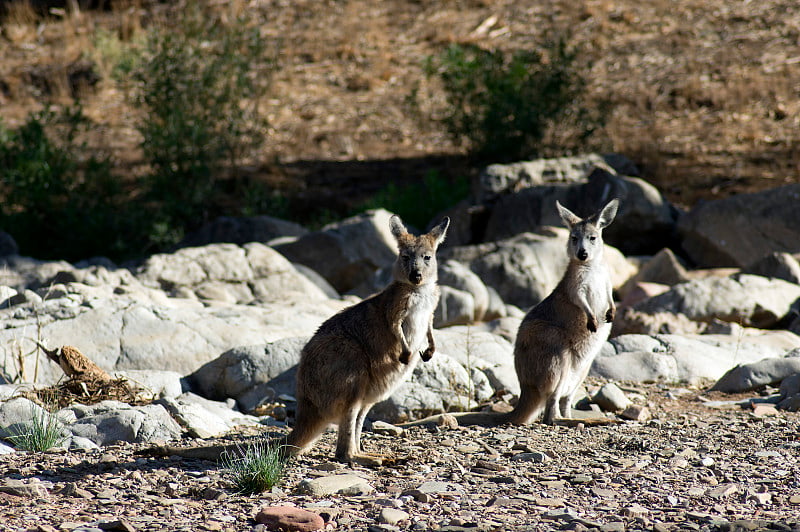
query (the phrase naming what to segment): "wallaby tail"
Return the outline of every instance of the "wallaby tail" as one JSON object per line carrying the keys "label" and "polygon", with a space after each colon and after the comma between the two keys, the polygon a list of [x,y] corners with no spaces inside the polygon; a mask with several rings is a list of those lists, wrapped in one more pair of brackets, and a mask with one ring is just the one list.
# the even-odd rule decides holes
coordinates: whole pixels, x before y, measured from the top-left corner
{"label": "wallaby tail", "polygon": [[295,425],[291,433],[287,435],[282,443],[285,445],[287,455],[292,456],[300,454],[313,444],[323,432],[328,424],[329,420],[320,415],[316,407],[307,401],[299,400],[298,403]]}
{"label": "wallaby tail", "polygon": [[472,425],[488,427],[493,427],[506,423],[509,414],[505,413],[487,412],[456,412],[452,413],[434,415],[421,419],[397,425],[403,428],[407,428],[415,426],[426,425],[433,423],[438,425],[445,415],[454,417],[458,422],[458,424],[463,426]]}
{"label": "wallaby tail", "polygon": [[519,399],[513,411],[506,415],[507,417],[506,422],[519,425],[526,424],[538,417],[544,409],[545,405],[545,398],[541,392],[536,389],[528,387],[523,387],[521,391]]}

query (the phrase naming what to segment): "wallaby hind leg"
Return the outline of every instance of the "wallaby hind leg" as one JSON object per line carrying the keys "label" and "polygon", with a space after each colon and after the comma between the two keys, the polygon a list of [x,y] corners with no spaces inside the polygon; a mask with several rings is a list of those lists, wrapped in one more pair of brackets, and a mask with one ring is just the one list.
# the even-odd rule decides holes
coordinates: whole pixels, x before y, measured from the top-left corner
{"label": "wallaby hind leg", "polygon": [[357,453],[362,453],[362,449],[361,440],[364,423],[368,412],[372,406],[372,404],[367,405],[362,405],[357,418],[355,428],[355,433],[354,440],[355,448]]}
{"label": "wallaby hind leg", "polygon": [[524,424],[528,423],[533,419],[538,416],[544,406],[544,402],[542,392],[537,388],[523,385],[517,405],[509,415],[507,421],[513,424]]}
{"label": "wallaby hind leg", "polygon": [[360,431],[357,427],[358,420],[363,418],[361,414],[363,409],[356,405],[346,411],[339,423],[336,456],[337,460],[348,463],[352,462],[369,466],[377,466],[382,465],[385,457],[361,452],[360,450],[360,441],[355,439],[357,435],[360,437]]}
{"label": "wallaby hind leg", "polygon": [[285,442],[287,454],[293,456],[302,453],[314,443],[324,431],[330,420],[320,414],[317,408],[312,404],[307,401],[300,399],[298,403],[295,425],[292,431],[287,437]]}

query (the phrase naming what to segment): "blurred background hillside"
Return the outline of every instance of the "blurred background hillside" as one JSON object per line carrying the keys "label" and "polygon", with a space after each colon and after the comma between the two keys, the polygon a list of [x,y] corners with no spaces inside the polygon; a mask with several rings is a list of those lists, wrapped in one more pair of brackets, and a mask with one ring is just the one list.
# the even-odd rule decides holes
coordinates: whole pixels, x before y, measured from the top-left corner
{"label": "blurred background hillside", "polygon": [[397,212],[413,205],[423,223],[438,211],[468,196],[469,182],[485,164],[592,151],[623,153],[676,205],[688,208],[701,201],[800,181],[800,5],[793,0],[736,1],[724,0],[640,1],[398,0],[206,0],[198,2],[12,0],[3,2],[0,27],[0,228],[15,237],[24,255],[75,260],[101,254],[119,261],[170,247],[190,231],[220,215],[271,215],[314,226],[379,204]]}

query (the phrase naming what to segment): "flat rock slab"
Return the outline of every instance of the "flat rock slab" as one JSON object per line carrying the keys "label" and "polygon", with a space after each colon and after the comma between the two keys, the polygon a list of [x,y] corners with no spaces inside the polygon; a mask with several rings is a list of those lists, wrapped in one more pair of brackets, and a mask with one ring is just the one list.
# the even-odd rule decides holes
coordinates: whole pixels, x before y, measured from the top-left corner
{"label": "flat rock slab", "polygon": [[342,474],[321,477],[309,480],[303,480],[298,486],[298,491],[305,494],[320,497],[330,496],[335,494],[346,495],[364,495],[372,493],[374,489],[365,479],[353,474]]}
{"label": "flat rock slab", "polygon": [[255,519],[257,523],[265,525],[268,530],[278,530],[286,532],[310,532],[321,530],[325,527],[325,521],[321,516],[313,512],[290,506],[272,506],[262,508],[257,514]]}

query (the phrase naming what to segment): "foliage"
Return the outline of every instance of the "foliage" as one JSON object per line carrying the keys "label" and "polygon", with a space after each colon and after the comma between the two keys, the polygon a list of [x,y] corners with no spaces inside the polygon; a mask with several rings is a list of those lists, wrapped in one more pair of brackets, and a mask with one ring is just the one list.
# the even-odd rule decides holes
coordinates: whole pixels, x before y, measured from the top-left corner
{"label": "foliage", "polygon": [[[261,145],[266,124],[258,111],[258,100],[264,93],[269,80],[268,71],[271,61],[267,54],[267,44],[260,34],[260,29],[244,15],[236,16],[232,24],[227,22],[205,2],[189,3],[176,27],[166,25],[153,29],[147,41],[145,57],[133,75],[137,84],[136,101],[147,113],[138,126],[143,138],[142,150],[153,172],[149,179],[149,197],[160,206],[159,223],[175,227],[204,220],[210,216],[208,210],[223,169],[236,170],[243,158]],[[169,238],[169,232],[160,231],[162,237]]]}
{"label": "foliage", "polygon": [[281,481],[287,461],[286,453],[283,446],[264,440],[253,444],[233,455],[225,454],[221,457],[221,464],[235,485],[238,492],[246,494],[258,494],[270,489]]}
{"label": "foliage", "polygon": [[31,421],[20,428],[15,426],[12,431],[16,433],[7,438],[16,447],[27,451],[42,452],[46,451],[61,444],[64,440],[62,433],[63,425],[56,415],[48,411],[34,405],[31,409]]}
{"label": "foliage", "polygon": [[454,140],[468,142],[473,155],[480,159],[504,162],[537,156],[549,127],[567,118],[583,127],[578,136],[584,139],[589,137],[600,124],[601,118],[583,107],[581,97],[586,84],[577,67],[578,51],[568,46],[564,40],[558,40],[536,50],[520,50],[511,54],[486,50],[474,45],[452,44],[437,57],[428,57],[425,67],[428,76],[439,76],[450,104],[442,120]]}
{"label": "foliage", "polygon": [[85,258],[100,249],[118,250],[127,244],[121,241],[127,231],[122,227],[129,222],[117,216],[122,192],[119,182],[111,175],[108,159],[88,155],[86,145],[78,140],[88,123],[79,106],[64,108],[60,113],[47,109],[30,115],[25,123],[14,131],[0,125],[0,170],[0,227],[12,235],[23,249],[35,250],[40,257],[72,259]]}
{"label": "foliage", "polygon": [[380,190],[360,207],[360,211],[377,208],[383,208],[401,217],[404,222],[421,230],[427,227],[433,217],[467,197],[469,193],[469,182],[467,178],[448,179],[435,171],[429,171],[420,183],[416,183],[403,186],[391,183]]}

